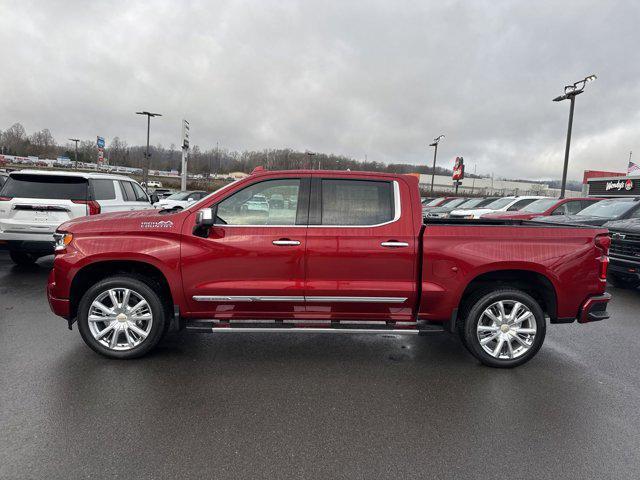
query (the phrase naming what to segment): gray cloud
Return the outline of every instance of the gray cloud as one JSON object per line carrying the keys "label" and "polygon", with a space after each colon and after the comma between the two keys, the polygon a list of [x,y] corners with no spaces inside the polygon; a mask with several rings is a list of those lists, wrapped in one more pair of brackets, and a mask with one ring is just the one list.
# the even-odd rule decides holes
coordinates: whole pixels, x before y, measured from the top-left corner
{"label": "gray cloud", "polygon": [[29,131],[49,127],[59,142],[72,135],[90,139],[98,134],[142,145],[145,137],[145,121],[132,113],[143,108],[165,114],[152,122],[152,143],[179,143],[180,120],[185,115],[192,123],[192,142],[208,149],[216,144],[233,149],[296,147],[388,162],[429,163],[432,153],[426,145],[438,134],[445,133],[439,161],[448,166],[455,155],[464,155],[470,169],[477,163],[478,172],[510,177],[555,178],[560,176],[569,103],[556,104],[550,100],[561,92],[563,86],[593,72],[600,76],[577,101],[570,178],[581,178],[583,168],[624,170],[629,149],[640,155],[640,62],[638,57],[640,4],[633,1],[446,1],[442,2],[394,1],[256,1],[186,2],[47,2],[4,1],[0,6],[0,129],[20,120]]}

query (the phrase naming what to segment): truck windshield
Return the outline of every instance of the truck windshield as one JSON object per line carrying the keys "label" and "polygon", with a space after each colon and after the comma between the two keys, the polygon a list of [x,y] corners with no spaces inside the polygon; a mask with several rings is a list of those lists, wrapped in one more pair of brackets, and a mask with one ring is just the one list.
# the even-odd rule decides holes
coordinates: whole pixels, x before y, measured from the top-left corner
{"label": "truck windshield", "polygon": [[512,197],[503,197],[505,198],[500,198],[490,203],[483,208],[498,210],[508,205],[516,199]]}
{"label": "truck windshield", "polygon": [[0,192],[2,196],[14,198],[49,199],[78,200],[86,200],[88,195],[88,183],[87,179],[80,177],[57,175],[25,174],[15,174],[10,176]]}
{"label": "truck windshield", "polygon": [[531,213],[542,213],[557,203],[559,201],[556,199],[551,198],[547,199],[543,199],[537,200],[524,207],[521,211]]}
{"label": "truck windshield", "polygon": [[578,216],[593,216],[605,218],[612,218],[620,216],[636,206],[638,204],[632,199],[614,199],[610,200],[604,200],[591,205],[576,214]]}
{"label": "truck windshield", "polygon": [[467,199],[463,198],[456,198],[446,202],[444,206],[448,208],[453,208],[461,206],[467,202]]}
{"label": "truck windshield", "polygon": [[495,199],[474,198],[476,199],[472,199],[468,200],[459,206],[460,209],[469,209],[482,206],[493,201],[495,201]]}
{"label": "truck windshield", "polygon": [[[436,198],[430,201],[431,202],[426,203],[426,206],[434,206],[439,203],[442,202],[443,199],[441,198]],[[443,205],[446,204],[447,201],[445,201],[444,203],[443,201]]]}

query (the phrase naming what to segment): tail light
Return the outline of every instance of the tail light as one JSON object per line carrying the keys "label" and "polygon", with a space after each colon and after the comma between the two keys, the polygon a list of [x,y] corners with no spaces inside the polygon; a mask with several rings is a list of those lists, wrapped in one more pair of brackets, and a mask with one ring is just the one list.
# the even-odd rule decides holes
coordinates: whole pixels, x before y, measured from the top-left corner
{"label": "tail light", "polygon": [[12,197],[10,197],[0,196],[0,201],[8,201],[12,200]]}
{"label": "tail light", "polygon": [[608,255],[609,250],[611,243],[611,239],[609,235],[607,234],[603,234],[596,236],[595,241],[595,243],[596,247],[600,249],[604,255]]}
{"label": "tail light", "polygon": [[78,204],[83,204],[87,205],[88,211],[88,215],[96,215],[101,213],[101,208],[98,202],[94,200],[87,201],[81,200],[73,200],[73,203]]}
{"label": "tail light", "polygon": [[609,259],[608,254],[611,243],[611,239],[608,234],[605,234],[596,236],[595,241],[596,246],[602,253],[600,259],[599,279],[606,282],[607,276],[607,271],[609,263]]}

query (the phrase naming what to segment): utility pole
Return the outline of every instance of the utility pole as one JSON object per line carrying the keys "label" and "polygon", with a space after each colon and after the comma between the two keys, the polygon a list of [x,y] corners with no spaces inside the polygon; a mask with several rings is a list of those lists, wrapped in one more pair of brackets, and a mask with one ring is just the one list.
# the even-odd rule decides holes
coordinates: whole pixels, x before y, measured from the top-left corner
{"label": "utility pole", "polygon": [[75,170],[78,170],[78,143],[80,140],[81,139],[72,138],[67,139],[75,143]]}
{"label": "utility pole", "polygon": [[435,138],[431,144],[429,146],[435,147],[434,148],[434,153],[432,171],[431,186],[430,191],[430,195],[433,195],[434,187],[434,181],[435,171],[436,161],[438,146],[439,142],[446,136],[443,135],[439,135],[439,136]]}
{"label": "utility pole", "polygon": [[189,130],[190,126],[187,120],[183,119],[182,130],[182,144],[181,175],[181,191],[186,191],[187,187],[187,163],[188,159],[189,139]]}
{"label": "utility pole", "polygon": [[146,115],[148,120],[147,123],[147,137],[145,157],[146,161],[145,162],[143,174],[143,178],[145,189],[148,194],[148,174],[150,163],[149,141],[150,135],[150,117],[163,116],[158,113],[154,113],[147,111],[142,111],[140,112],[135,112],[136,114],[141,115]]}
{"label": "utility pole", "polygon": [[575,101],[576,96],[582,93],[587,83],[597,79],[596,75],[590,75],[581,80],[576,82],[572,85],[564,86],[564,94],[553,99],[554,102],[558,102],[569,99],[570,101],[570,108],[568,125],[564,161],[562,180],[560,197],[561,199],[565,197],[566,182],[568,167],[570,147]]}

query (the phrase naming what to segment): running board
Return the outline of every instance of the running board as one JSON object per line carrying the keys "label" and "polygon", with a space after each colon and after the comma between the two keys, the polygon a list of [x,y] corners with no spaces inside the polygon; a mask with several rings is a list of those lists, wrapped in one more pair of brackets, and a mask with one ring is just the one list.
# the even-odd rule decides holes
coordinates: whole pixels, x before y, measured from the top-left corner
{"label": "running board", "polygon": [[194,320],[186,323],[185,327],[188,331],[208,333],[320,333],[341,334],[345,333],[358,334],[383,334],[416,335],[445,332],[444,326],[429,324],[414,324],[412,328],[399,328],[391,322],[387,324],[386,322],[355,322],[351,323],[333,322],[313,322],[307,321],[301,324],[311,324],[317,326],[302,326],[298,323],[287,323],[279,321],[236,321],[228,322],[213,320]]}

